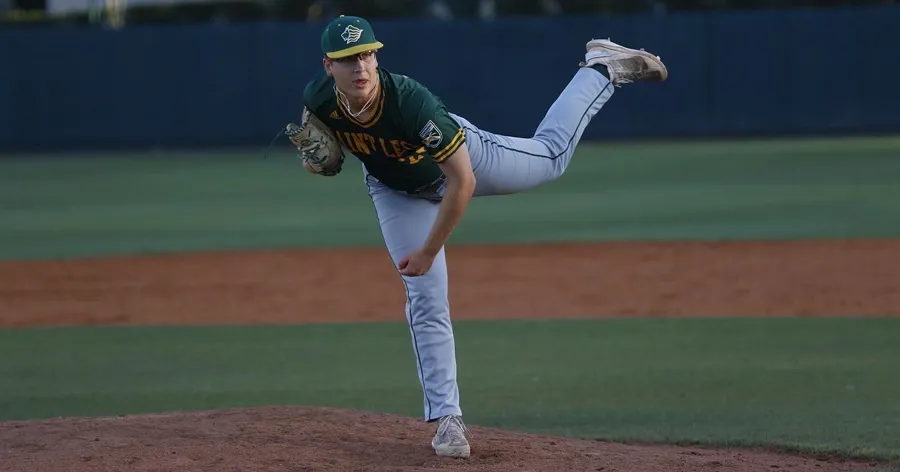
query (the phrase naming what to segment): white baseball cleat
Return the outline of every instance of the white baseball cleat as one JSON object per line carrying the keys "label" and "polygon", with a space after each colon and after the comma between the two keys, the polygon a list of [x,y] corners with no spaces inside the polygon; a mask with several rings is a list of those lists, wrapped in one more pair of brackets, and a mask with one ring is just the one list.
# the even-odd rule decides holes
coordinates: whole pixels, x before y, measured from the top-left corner
{"label": "white baseball cleat", "polygon": [[432,445],[435,451],[438,456],[466,458],[470,456],[470,446],[465,436],[467,429],[460,416],[453,415],[449,415],[441,418],[435,435],[432,441]]}
{"label": "white baseball cleat", "polygon": [[662,82],[666,80],[668,75],[667,69],[659,57],[645,51],[632,49],[617,44],[608,40],[591,40],[586,45],[585,61],[581,66],[590,67],[597,64],[605,65],[609,72],[611,81],[615,86],[636,81]]}

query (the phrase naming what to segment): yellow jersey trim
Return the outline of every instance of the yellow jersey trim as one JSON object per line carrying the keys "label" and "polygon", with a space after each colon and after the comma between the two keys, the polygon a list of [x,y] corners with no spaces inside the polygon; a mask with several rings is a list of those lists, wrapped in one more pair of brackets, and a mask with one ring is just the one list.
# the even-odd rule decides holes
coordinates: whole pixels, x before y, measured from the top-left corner
{"label": "yellow jersey trim", "polygon": [[439,163],[441,162],[454,153],[459,149],[464,141],[464,137],[465,135],[463,129],[459,127],[459,129],[455,136],[445,148],[433,155],[433,160]]}
{"label": "yellow jersey trim", "polygon": [[349,111],[345,107],[337,95],[337,89],[335,86],[335,92],[338,108],[344,116],[354,124],[363,128],[369,128],[377,124],[383,113],[385,90],[383,83],[379,82],[379,90],[375,106],[376,110],[370,119],[366,122],[362,122],[352,116]]}

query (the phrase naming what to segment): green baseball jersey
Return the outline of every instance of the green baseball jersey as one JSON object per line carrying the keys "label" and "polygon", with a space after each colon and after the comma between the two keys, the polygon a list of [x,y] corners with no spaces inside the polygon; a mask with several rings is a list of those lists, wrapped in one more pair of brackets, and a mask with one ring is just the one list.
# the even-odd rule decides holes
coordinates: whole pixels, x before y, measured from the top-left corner
{"label": "green baseball jersey", "polygon": [[422,85],[411,78],[379,68],[380,90],[372,105],[375,111],[371,118],[364,122],[355,119],[338,99],[333,79],[322,72],[307,85],[304,91],[304,104],[309,111],[332,129],[343,146],[363,163],[369,173],[388,187],[404,191],[413,191],[429,185],[443,175],[438,164],[456,152],[465,141],[465,133],[457,121],[451,116],[441,100]]}

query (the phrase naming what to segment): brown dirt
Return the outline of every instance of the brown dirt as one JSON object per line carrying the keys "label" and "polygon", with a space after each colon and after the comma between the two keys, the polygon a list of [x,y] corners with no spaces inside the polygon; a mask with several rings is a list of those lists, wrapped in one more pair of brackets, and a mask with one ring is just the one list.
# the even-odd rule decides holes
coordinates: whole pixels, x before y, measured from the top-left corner
{"label": "brown dirt", "polygon": [[[451,315],[455,318],[534,318],[618,316],[810,316],[899,315],[900,307],[900,241],[809,241],[805,242],[631,243],[471,247],[450,247],[449,255]],[[103,324],[177,324],[347,322],[360,321],[403,320],[404,289],[384,249],[362,249],[186,254],[58,261],[0,262],[0,326]]]}
{"label": "brown dirt", "polygon": [[786,470],[794,472],[850,471],[863,469],[866,464],[830,462],[757,451],[727,451],[685,447],[629,445],[512,433],[493,429],[469,427],[478,444],[470,459],[437,458],[429,447],[432,429],[416,420],[387,415],[322,408],[273,407],[106,418],[0,423],[0,442],[7,446],[0,450],[0,462],[9,472],[55,471],[64,463],[66,472],[129,471],[140,472],[163,471],[368,471],[379,470],[408,471],[439,470],[488,471],[609,471],[630,472],[732,471],[736,472]]}
{"label": "brown dirt", "polygon": [[[303,408],[270,408],[96,419],[62,419],[47,421],[0,423],[0,470],[80,471],[149,470],[563,470],[647,471],[856,470],[866,464],[831,462],[765,452],[627,445],[531,436],[474,427],[474,456],[466,461],[434,458],[427,444],[434,427],[412,419],[329,409]],[[451,306],[454,318],[531,318],[621,316],[900,316],[900,241],[807,241],[803,242],[627,243],[473,247],[450,247]],[[168,324],[345,322],[403,320],[403,288],[383,249],[184,254],[57,261],[0,262],[0,326],[111,324]]]}

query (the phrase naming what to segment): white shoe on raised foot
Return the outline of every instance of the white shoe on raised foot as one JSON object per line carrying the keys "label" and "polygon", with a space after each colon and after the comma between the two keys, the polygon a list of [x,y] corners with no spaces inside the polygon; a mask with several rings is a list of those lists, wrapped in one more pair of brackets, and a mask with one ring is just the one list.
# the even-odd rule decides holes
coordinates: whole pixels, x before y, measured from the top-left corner
{"label": "white shoe on raised foot", "polygon": [[617,44],[609,40],[590,40],[586,45],[586,51],[585,60],[581,65],[585,67],[590,67],[597,64],[605,65],[609,72],[611,81],[615,86],[636,81],[662,82],[666,80],[668,75],[667,69],[659,57],[645,51],[628,48]]}
{"label": "white shoe on raised foot", "polygon": [[451,415],[440,418],[438,428],[432,441],[432,445],[435,451],[438,456],[466,458],[470,456],[470,446],[465,436],[467,429],[460,416]]}

